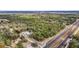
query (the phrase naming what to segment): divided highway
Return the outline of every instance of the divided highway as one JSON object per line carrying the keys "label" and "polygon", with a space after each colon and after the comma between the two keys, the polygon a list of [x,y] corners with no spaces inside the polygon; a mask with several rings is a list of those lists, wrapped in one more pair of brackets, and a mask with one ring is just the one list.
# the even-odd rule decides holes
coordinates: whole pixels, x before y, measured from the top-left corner
{"label": "divided highway", "polygon": [[48,41],[44,47],[45,48],[52,48],[50,47],[55,48],[60,48],[65,44],[68,39],[66,39],[74,33],[75,30],[76,32],[76,30],[79,26],[79,19],[77,19],[74,23],[67,27],[58,34],[53,38],[49,41]]}

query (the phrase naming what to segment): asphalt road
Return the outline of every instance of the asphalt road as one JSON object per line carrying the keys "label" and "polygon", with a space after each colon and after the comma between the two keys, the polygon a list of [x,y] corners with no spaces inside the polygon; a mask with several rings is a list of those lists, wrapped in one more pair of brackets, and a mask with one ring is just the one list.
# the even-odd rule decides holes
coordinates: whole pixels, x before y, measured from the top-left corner
{"label": "asphalt road", "polygon": [[73,33],[79,26],[79,20],[76,21],[72,24],[64,29],[58,34],[56,36],[46,43],[46,47],[45,45],[44,48],[52,48],[50,47],[56,48],[60,48],[63,44],[64,46],[64,44],[67,40],[68,37],[72,34],[73,34]]}

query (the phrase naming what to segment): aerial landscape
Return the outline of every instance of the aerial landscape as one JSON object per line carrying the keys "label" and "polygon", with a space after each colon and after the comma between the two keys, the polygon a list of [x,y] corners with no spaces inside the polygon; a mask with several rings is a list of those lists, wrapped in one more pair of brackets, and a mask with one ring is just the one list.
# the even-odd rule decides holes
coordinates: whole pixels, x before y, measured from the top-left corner
{"label": "aerial landscape", "polygon": [[79,48],[79,11],[0,11],[0,48]]}

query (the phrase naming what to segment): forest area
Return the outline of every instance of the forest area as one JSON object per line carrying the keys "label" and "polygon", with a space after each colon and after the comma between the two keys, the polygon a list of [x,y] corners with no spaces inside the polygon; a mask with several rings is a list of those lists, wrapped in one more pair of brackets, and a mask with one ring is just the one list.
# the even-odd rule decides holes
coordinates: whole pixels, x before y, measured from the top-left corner
{"label": "forest area", "polygon": [[[22,32],[27,31],[32,33],[29,37],[34,39],[39,42],[44,41],[45,39],[53,36],[56,35],[56,34],[67,26],[71,24],[76,21],[76,17],[77,19],[79,15],[77,14],[78,15],[74,14],[0,14],[0,19],[6,19],[9,21],[7,22],[1,21],[0,24],[0,46],[2,47],[6,47],[4,46],[8,47],[12,47],[11,44],[12,46],[12,42],[14,42],[19,36],[21,40],[22,39],[21,41],[17,43],[16,48],[20,48],[24,47],[22,43],[26,42],[28,41],[23,38],[25,37],[20,37],[19,33],[20,34]],[[73,36],[73,39],[70,43],[69,47],[71,48],[75,48],[79,47],[79,37]]]}

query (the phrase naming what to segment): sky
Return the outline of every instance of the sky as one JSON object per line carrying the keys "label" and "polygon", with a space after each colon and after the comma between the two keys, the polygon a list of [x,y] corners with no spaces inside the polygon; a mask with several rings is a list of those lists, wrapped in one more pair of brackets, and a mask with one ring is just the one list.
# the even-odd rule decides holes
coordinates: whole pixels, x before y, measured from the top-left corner
{"label": "sky", "polygon": [[0,10],[35,10],[33,11],[38,10],[79,10],[79,1],[77,0],[0,0]]}

